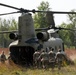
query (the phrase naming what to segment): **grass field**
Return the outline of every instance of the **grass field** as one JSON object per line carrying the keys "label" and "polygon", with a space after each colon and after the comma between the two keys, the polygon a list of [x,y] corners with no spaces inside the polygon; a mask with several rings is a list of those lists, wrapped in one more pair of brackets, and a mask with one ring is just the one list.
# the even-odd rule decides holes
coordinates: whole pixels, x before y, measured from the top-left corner
{"label": "grass field", "polygon": [[[0,75],[76,75],[76,60],[74,60],[75,64],[73,65],[67,65],[63,67],[62,67],[60,71],[56,68],[52,71],[52,69],[51,68],[45,69],[39,69],[31,67],[31,68],[22,67],[14,64],[15,63],[8,63],[8,61],[4,62],[6,63],[1,63],[0,61]],[[67,52],[65,52],[69,55],[68,56],[72,55],[70,56],[75,55],[76,55],[76,50],[67,50]],[[5,50],[5,53],[8,54],[8,51]],[[76,56],[75,56],[71,58],[76,58]],[[0,49],[3,50],[5,49]],[[0,52],[1,52],[1,51],[0,50]]]}
{"label": "grass field", "polygon": [[60,71],[56,68],[52,71],[52,69],[51,68],[47,69],[42,69],[32,68],[34,67],[29,68],[18,66],[13,63],[9,64],[6,60],[6,63],[0,63],[0,75],[76,75],[76,62],[75,60],[75,65],[68,65],[64,67],[62,67]]}

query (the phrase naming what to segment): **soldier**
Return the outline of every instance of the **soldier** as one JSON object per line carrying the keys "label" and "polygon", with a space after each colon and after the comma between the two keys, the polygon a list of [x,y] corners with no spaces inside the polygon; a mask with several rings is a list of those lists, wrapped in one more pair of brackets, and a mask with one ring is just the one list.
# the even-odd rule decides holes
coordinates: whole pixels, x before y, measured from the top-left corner
{"label": "soldier", "polygon": [[41,66],[40,65],[39,57],[40,55],[40,51],[39,50],[35,51],[35,53],[33,55],[34,65],[37,67]]}
{"label": "soldier", "polygon": [[55,58],[56,54],[54,53],[54,49],[53,48],[49,51],[48,55],[49,53],[49,64],[51,65],[52,71],[54,69],[55,65]]}
{"label": "soldier", "polygon": [[46,47],[46,52],[49,52],[49,47]]}
{"label": "soldier", "polygon": [[61,51],[61,49],[59,49],[59,50],[56,54],[56,59],[59,71],[61,68],[61,66],[63,61],[65,57],[65,56]]}
{"label": "soldier", "polygon": [[38,48],[36,49],[40,50],[43,49],[43,44],[39,44]]}
{"label": "soldier", "polygon": [[6,57],[4,52],[3,50],[0,58],[2,63],[4,63],[6,59]]}
{"label": "soldier", "polygon": [[9,52],[8,61],[11,65],[12,61],[10,54],[11,56],[11,52]]}
{"label": "soldier", "polygon": [[39,59],[41,60],[42,66],[43,68],[47,68],[48,67],[49,57],[48,53],[43,49],[41,55],[40,53]]}

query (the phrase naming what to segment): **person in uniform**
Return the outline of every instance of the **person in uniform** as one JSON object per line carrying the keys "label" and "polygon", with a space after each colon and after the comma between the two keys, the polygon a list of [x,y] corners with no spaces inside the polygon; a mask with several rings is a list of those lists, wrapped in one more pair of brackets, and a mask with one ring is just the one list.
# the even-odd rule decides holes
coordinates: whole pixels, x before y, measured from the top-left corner
{"label": "person in uniform", "polygon": [[49,52],[50,48],[49,50],[49,47],[46,47],[46,52]]}
{"label": "person in uniform", "polygon": [[49,56],[49,64],[51,65],[52,71],[54,69],[55,65],[55,57],[56,55],[53,48],[52,47],[48,54]]}
{"label": "person in uniform", "polygon": [[33,55],[34,64],[37,68],[40,67],[40,60],[39,62],[40,51],[38,50],[36,50]]}
{"label": "person in uniform", "polygon": [[45,52],[47,51],[43,49],[39,57],[40,60],[42,65],[42,68],[47,68],[48,67],[49,57],[47,52]]}
{"label": "person in uniform", "polygon": [[59,71],[61,69],[62,63],[65,57],[65,56],[62,52],[60,48],[59,50],[56,54],[56,60],[58,67]]}
{"label": "person in uniform", "polygon": [[2,51],[0,58],[1,62],[4,63],[5,63],[6,57],[4,51]]}

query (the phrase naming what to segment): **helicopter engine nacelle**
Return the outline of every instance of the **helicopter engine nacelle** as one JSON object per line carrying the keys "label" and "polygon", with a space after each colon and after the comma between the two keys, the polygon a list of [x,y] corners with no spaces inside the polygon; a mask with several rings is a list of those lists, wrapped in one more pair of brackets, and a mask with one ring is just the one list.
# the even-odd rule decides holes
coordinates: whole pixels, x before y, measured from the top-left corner
{"label": "helicopter engine nacelle", "polygon": [[48,32],[39,32],[38,34],[37,32],[37,37],[39,40],[46,41],[49,39],[49,36]]}
{"label": "helicopter engine nacelle", "polygon": [[18,38],[18,34],[14,33],[10,33],[9,37],[10,39],[17,40]]}

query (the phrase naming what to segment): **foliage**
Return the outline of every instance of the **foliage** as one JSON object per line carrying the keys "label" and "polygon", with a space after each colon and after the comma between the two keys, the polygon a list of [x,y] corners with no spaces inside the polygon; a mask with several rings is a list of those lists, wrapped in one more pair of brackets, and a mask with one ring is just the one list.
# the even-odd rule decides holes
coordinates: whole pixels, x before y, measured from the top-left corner
{"label": "foliage", "polygon": [[[41,28],[48,27],[46,20],[46,13],[43,13],[39,12],[35,14],[34,17],[35,28]],[[37,7],[38,10],[43,11],[49,11],[50,10],[49,5],[49,3],[47,2],[42,1],[40,4],[41,5]]]}
{"label": "foliage", "polygon": [[[68,14],[67,16],[69,21],[72,25],[73,29],[76,25],[76,14]],[[71,12],[75,12],[76,10],[71,10]]]}
{"label": "foliage", "polygon": [[[64,42],[64,44],[68,46],[68,47],[73,46],[74,46],[74,32],[69,30],[61,30],[59,31],[60,39],[61,37]],[[61,27],[65,28],[72,29],[72,25],[70,24],[63,23],[62,25],[61,23]]]}
{"label": "foliage", "polygon": [[[7,20],[5,19],[0,19],[0,31],[6,31],[17,30],[18,26],[17,28],[17,23],[14,18],[10,19]],[[8,47],[8,46],[11,41],[9,38],[9,34],[0,34],[0,40],[1,38],[0,43],[0,47]]]}
{"label": "foliage", "polygon": [[[75,46],[75,43],[76,39],[75,41],[76,35],[76,31],[67,30],[62,30],[58,32],[60,33],[59,34],[60,36],[63,40],[65,44],[66,45],[68,46],[66,47]],[[67,15],[68,19],[68,24],[64,23],[61,24],[60,27],[71,29],[75,29],[76,30],[76,14],[69,14]],[[75,10],[72,10],[73,13]]]}

